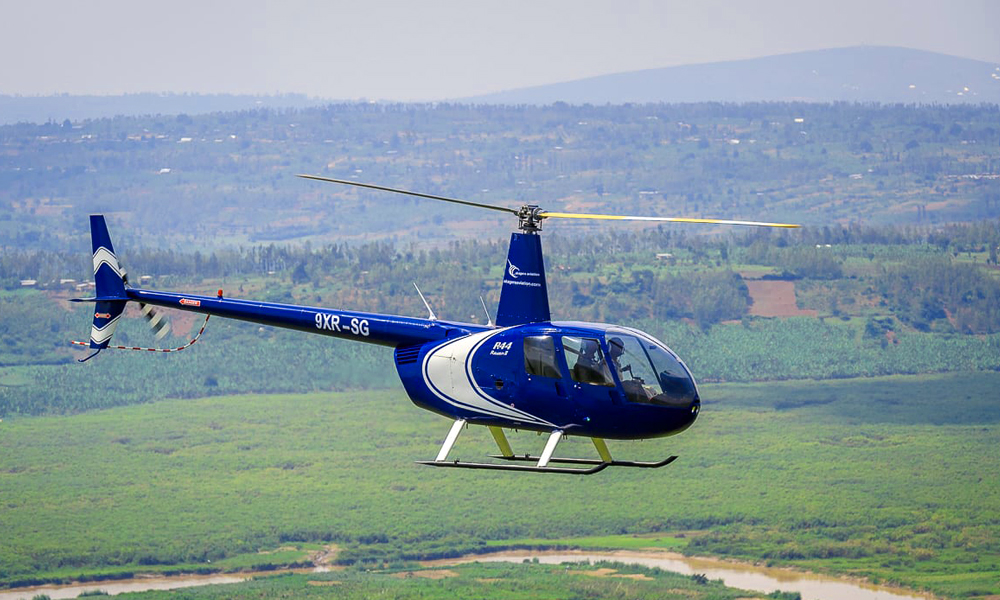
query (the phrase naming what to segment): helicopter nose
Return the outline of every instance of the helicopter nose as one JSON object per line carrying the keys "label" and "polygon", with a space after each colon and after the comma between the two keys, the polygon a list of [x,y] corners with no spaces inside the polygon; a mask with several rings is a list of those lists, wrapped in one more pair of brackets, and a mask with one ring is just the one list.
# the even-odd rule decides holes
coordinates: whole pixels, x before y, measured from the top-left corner
{"label": "helicopter nose", "polygon": [[662,429],[661,435],[674,435],[686,430],[693,425],[700,413],[701,404],[699,399],[697,397],[684,404],[676,404],[665,411],[660,424]]}
{"label": "helicopter nose", "polygon": [[695,393],[688,403],[684,406],[679,406],[678,408],[682,412],[679,420],[683,423],[682,427],[685,429],[691,426],[695,421],[700,413],[701,407],[700,397]]}
{"label": "helicopter nose", "polygon": [[700,413],[701,404],[700,399],[696,394],[684,407],[678,407],[683,411],[685,424],[689,425],[695,421]]}

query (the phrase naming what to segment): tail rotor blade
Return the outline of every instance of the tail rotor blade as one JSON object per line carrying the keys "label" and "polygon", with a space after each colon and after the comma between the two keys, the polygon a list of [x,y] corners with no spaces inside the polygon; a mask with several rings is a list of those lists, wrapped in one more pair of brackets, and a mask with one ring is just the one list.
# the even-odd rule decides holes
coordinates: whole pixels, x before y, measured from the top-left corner
{"label": "tail rotor blade", "polygon": [[140,302],[140,309],[148,324],[153,331],[156,340],[160,340],[168,334],[171,328],[168,320],[151,305]]}

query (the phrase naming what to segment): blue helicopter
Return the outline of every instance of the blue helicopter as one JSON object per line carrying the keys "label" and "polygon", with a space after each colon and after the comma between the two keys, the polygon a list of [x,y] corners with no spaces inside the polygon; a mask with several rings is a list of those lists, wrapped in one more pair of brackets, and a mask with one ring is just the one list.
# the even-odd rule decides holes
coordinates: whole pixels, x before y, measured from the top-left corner
{"label": "blue helicopter", "polygon": [[[515,209],[358,182],[302,174],[303,178],[403,194],[509,213],[517,217],[519,231],[512,233],[495,320],[483,325],[439,320],[424,300],[430,316],[419,318],[255,301],[208,296],[142,289],[130,285],[115,253],[104,215],[90,215],[96,297],[72,299],[96,304],[89,346],[94,352],[79,362],[84,362],[110,346],[111,338],[128,302],[136,302],[162,335],[165,331],[152,306],[173,308],[233,319],[392,347],[397,371],[407,395],[417,406],[450,418],[454,422],[434,460],[416,462],[439,467],[554,473],[592,474],[611,466],[657,468],[675,461],[676,455],[654,462],[613,460],[605,440],[644,439],[676,435],[692,425],[701,411],[698,386],[682,360],[662,342],[637,329],[615,325],[551,320],[540,235],[542,222],[549,218],[568,218],[722,224],[768,227],[799,227],[791,224],[692,218],[645,217],[549,212],[528,204]],[[499,449],[494,462],[471,462],[447,459],[461,431],[468,425],[487,426]],[[515,454],[503,430],[528,430],[549,434],[541,455]],[[567,435],[591,438],[599,458],[564,458],[553,456],[558,442]]]}

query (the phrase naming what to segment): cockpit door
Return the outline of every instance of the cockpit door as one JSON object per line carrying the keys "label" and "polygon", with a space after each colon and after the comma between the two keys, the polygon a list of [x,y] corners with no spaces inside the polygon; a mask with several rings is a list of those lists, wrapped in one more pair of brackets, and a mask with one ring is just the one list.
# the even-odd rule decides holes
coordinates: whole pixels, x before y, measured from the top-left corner
{"label": "cockpit door", "polygon": [[582,336],[563,336],[561,341],[569,373],[569,383],[571,387],[571,395],[577,403],[584,417],[590,417],[609,407],[609,405],[622,405],[622,396],[612,376],[611,371],[599,338]]}
{"label": "cockpit door", "polygon": [[565,361],[562,355],[562,349],[557,343],[556,338],[550,335],[535,335],[523,337],[523,348],[524,366],[522,382],[522,394],[526,397],[542,400],[555,398],[558,403],[568,398],[568,390],[565,378]]}

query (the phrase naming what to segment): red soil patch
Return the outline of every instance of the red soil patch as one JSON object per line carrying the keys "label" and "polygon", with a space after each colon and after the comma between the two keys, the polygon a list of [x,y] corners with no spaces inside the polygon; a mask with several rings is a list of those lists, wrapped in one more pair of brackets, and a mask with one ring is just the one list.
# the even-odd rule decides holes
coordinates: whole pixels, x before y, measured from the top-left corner
{"label": "red soil patch", "polygon": [[817,310],[804,310],[797,307],[794,288],[794,282],[786,281],[762,280],[747,280],[746,283],[753,302],[749,313],[754,316],[771,317],[806,316],[817,316]]}

